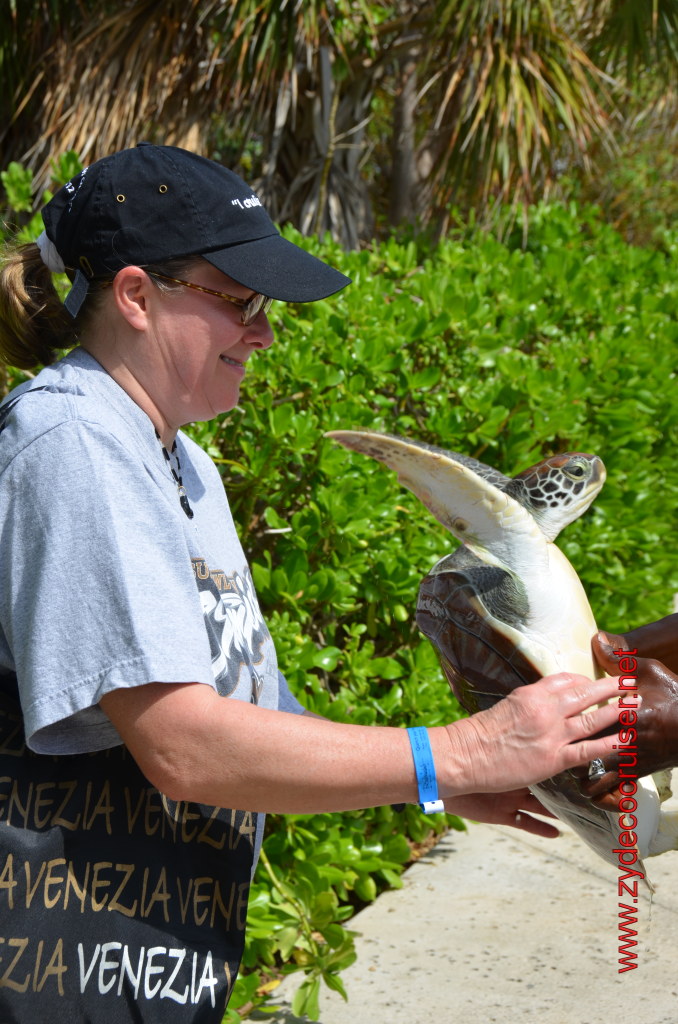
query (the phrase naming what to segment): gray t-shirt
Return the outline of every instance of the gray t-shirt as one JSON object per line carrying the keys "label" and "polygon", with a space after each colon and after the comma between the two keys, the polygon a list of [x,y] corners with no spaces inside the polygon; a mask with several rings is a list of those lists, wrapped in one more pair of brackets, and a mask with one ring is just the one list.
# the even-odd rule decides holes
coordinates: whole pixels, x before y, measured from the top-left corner
{"label": "gray t-shirt", "polygon": [[[188,518],[151,421],[90,355],[77,349],[11,395],[0,409],[0,912],[2,949],[9,949],[10,976],[0,988],[0,1020],[48,1020],[58,1024],[198,1024],[219,1024],[242,954],[250,877],[261,840],[264,815],[168,800],[145,780],[98,703],[109,690],[155,682],[192,682],[211,686],[221,695],[292,713],[302,711],[279,673],[271,637],[263,621],[217,470],[204,452],[180,433],[176,455],[194,518]],[[34,984],[24,984],[27,962],[36,963]]]}
{"label": "gray t-shirt", "polygon": [[78,348],[11,396],[27,391],[7,416],[0,447],[0,521],[2,528],[0,575],[0,670],[17,673],[28,744],[35,752],[67,754],[101,750],[121,741],[97,702],[110,690],[153,682],[199,682],[215,687],[220,694],[280,710],[302,712],[279,675],[273,643],[260,612],[247,563],[236,533],[220,477],[210,458],[181,431],[176,440],[180,471],[194,517],[189,520],[180,505],[177,485],[149,418],[88,353]]}

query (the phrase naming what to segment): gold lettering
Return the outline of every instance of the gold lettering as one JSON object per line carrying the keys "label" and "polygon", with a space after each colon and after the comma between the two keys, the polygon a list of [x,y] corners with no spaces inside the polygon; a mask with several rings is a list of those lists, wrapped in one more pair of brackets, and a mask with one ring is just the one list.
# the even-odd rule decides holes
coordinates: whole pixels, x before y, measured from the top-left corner
{"label": "gold lettering", "polygon": [[164,810],[162,836],[164,839],[168,830],[171,832],[174,842],[176,842],[179,816],[179,803],[171,803],[164,794],[160,794],[161,798],[161,802]]}
{"label": "gold lettering", "polygon": [[[11,974],[26,948],[29,942],[28,938],[10,938],[6,943],[11,947],[17,947],[18,951],[5,971],[0,978],[0,988],[5,987],[17,992],[22,993],[27,991],[30,980],[30,971],[26,976],[24,982],[20,983],[9,978]],[[0,943],[4,943],[6,939],[0,938]]]}
{"label": "gold lettering", "polygon": [[[141,915],[145,918],[149,916],[156,902],[161,902],[163,905],[163,916],[166,923],[169,923],[168,903],[170,899],[170,894],[167,889],[166,878],[166,869],[162,868],[154,890],[147,905],[144,908],[142,896]],[[144,890],[146,881],[146,876],[144,880]],[[146,868],[145,877],[148,870]]]}
{"label": "gold lettering", "polygon": [[209,893],[205,894],[201,894],[199,890],[203,884],[209,885],[213,880],[208,877],[202,877],[194,879],[193,899],[193,914],[196,925],[202,925],[206,918],[209,910],[206,908],[201,913],[198,908],[200,904],[209,902],[210,898]]}
{"label": "gold lettering", "polygon": [[34,973],[33,988],[34,991],[41,992],[49,976],[53,975],[57,975],[57,988],[60,996],[64,996],[63,975],[68,969],[63,960],[63,940],[59,939],[57,942],[49,962],[45,968],[41,978],[36,989],[37,965]]}
{"label": "gold lettering", "polygon": [[0,874],[0,889],[6,889],[8,893],[8,901],[9,909],[14,909],[14,904],[13,889],[18,882],[14,879],[13,864],[13,854],[9,853],[7,857],[3,869],[2,874]]}
{"label": "gold lettering", "polygon": [[36,828],[40,829],[44,828],[48,825],[50,818],[49,812],[42,818],[40,814],[42,806],[51,807],[54,801],[54,797],[44,798],[43,795],[44,790],[50,790],[54,788],[54,783],[50,782],[46,782],[37,784],[35,795],[35,802],[33,812],[33,820]]}
{"label": "gold lettering", "polygon": [[44,941],[41,939],[38,943],[38,948],[36,960],[33,973],[33,980],[32,987],[33,991],[36,991],[36,986],[37,976],[40,966],[42,956],[42,952],[44,945]]}
{"label": "gold lettering", "polygon": [[26,861],[24,864],[24,870],[26,878],[26,907],[30,908],[34,896],[40,883],[46,868],[46,862],[42,862],[39,873],[34,886],[31,888],[31,871],[30,862]]}
{"label": "gold lettering", "polygon": [[55,877],[52,876],[53,869],[66,864],[65,858],[56,858],[47,862],[47,874],[45,879],[44,892],[44,901],[46,909],[50,909],[58,903],[63,891],[63,888],[59,890],[55,896],[50,898],[49,893],[49,887],[52,885],[59,885],[63,887],[64,880],[65,880],[63,875]]}
{"label": "gold lettering", "polygon": [[254,822],[252,812],[244,812],[239,828],[237,825],[236,820],[237,811],[231,810],[231,817],[232,831],[229,840],[229,849],[233,850],[237,848],[242,838],[248,839],[251,846],[256,830],[256,825]]}
{"label": "gold lettering", "polygon": [[84,810],[82,814],[82,825],[85,830],[87,827],[87,819],[88,815],[90,798],[91,798],[92,783],[88,782],[86,787],[84,807]]}
{"label": "gold lettering", "polygon": [[192,561],[194,572],[197,580],[205,580],[209,578],[209,571],[206,563],[203,559],[195,558]]}
{"label": "gold lettering", "polygon": [[106,828],[107,834],[112,835],[111,816],[114,808],[110,801],[110,782],[106,781],[104,784],[95,807],[87,823],[86,818],[83,823],[85,828],[89,830],[92,828],[95,818],[100,815],[104,815],[106,822]]}
{"label": "gold lettering", "polygon": [[[155,834],[160,826],[161,821],[162,808],[160,802],[160,795],[157,790],[153,788],[148,788],[146,795],[146,800],[144,817],[145,833],[148,837]],[[155,815],[155,820],[152,824],[151,817],[153,812]]]}
{"label": "gold lettering", "polygon": [[[62,816],[65,807],[78,786],[76,781],[58,783],[58,789],[67,791],[63,800],[52,817],[51,810],[56,801],[53,793],[55,786],[54,782],[30,783],[27,790],[25,803],[22,803],[19,782],[8,777],[0,777],[0,785],[12,782],[10,793],[0,791],[0,806],[6,804],[6,821],[9,826],[16,823],[12,820],[16,815],[24,828],[34,827],[38,829],[44,829],[50,826],[59,826],[72,830],[78,827],[80,816],[73,821],[67,821]],[[0,809],[0,820],[3,816],[3,809]]]}
{"label": "gold lettering", "polygon": [[58,789],[66,789],[66,795],[58,808],[54,817],[51,823],[53,827],[62,827],[71,830],[75,830],[78,826],[80,822],[80,814],[77,815],[74,821],[67,821],[63,816],[64,809],[76,790],[77,784],[77,780],[73,780],[60,783]]}
{"label": "gold lettering", "polygon": [[205,824],[198,837],[198,843],[205,843],[219,850],[223,849],[226,841],[226,830],[222,822],[222,833],[219,841],[207,835],[212,821],[219,821],[218,816],[220,808],[214,807],[210,816],[206,821]]}
{"label": "gold lettering", "polygon": [[105,889],[110,887],[110,880],[107,879],[99,880],[99,872],[108,869],[112,868],[112,862],[99,862],[94,865],[91,889],[91,899],[92,909],[96,912],[101,911],[105,906],[108,900],[108,896],[104,896],[101,901],[97,901],[96,894],[98,889]]}
{"label": "gold lettering", "polygon": [[196,836],[198,831],[197,827],[189,830],[185,827],[189,821],[200,820],[201,814],[189,810],[190,804],[186,801],[183,805],[183,812],[181,816],[181,834],[182,840],[186,843],[191,842]]}
{"label": "gold lettering", "polygon": [[176,881],[179,894],[180,909],[182,924],[186,923],[188,908],[194,882],[193,878],[189,878],[185,900],[184,898],[181,878],[177,877]]}
{"label": "gold lettering", "polygon": [[256,819],[252,812],[246,811],[244,814],[242,823],[240,827],[240,831],[242,835],[249,838],[252,845],[256,832]]}
{"label": "gold lettering", "polygon": [[18,782],[15,781],[12,787],[7,814],[7,823],[12,824],[13,809],[16,805],[23,824],[24,829],[28,827],[28,815],[32,797],[33,789],[33,782],[29,783],[28,794],[26,801],[25,806],[21,805]]}
{"label": "gold lettering", "polygon": [[66,886],[64,900],[64,910],[68,908],[69,896],[71,889],[75,892],[76,898],[80,900],[80,912],[83,913],[86,899],[88,892],[88,884],[91,864],[89,862],[86,864],[85,875],[82,887],[79,886],[75,874],[72,861],[69,860],[66,881]]}
{"label": "gold lettering", "polygon": [[230,926],[235,896],[236,884],[232,883],[230,887],[228,907],[225,904],[222,898],[221,888],[218,881],[215,880],[212,905],[212,910],[210,920],[210,927],[214,927],[215,920],[218,906],[227,929]]}
{"label": "gold lettering", "polygon": [[124,877],[112,898],[108,906],[108,911],[117,911],[128,917],[133,917],[136,911],[138,901],[134,900],[132,907],[126,907],[119,903],[119,898],[122,892],[135,870],[134,865],[124,864],[115,864],[115,870],[124,873]]}
{"label": "gold lettering", "polygon": [[136,804],[136,808],[132,811],[131,802],[131,793],[128,787],[124,788],[127,817],[128,831],[131,835],[140,813],[145,794],[145,790],[141,790]]}
{"label": "gold lettering", "polygon": [[[4,809],[1,805],[5,803],[9,797],[9,793],[0,791],[0,819],[1,821],[4,813]],[[12,781],[11,777],[7,776],[2,776],[4,777],[0,777],[0,786],[11,783]]]}

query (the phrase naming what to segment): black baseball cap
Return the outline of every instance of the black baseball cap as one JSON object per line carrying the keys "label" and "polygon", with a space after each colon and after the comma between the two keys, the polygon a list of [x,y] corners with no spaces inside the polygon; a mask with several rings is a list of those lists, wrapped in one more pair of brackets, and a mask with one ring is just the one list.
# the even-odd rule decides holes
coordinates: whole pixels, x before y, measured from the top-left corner
{"label": "black baseball cap", "polygon": [[65,305],[73,316],[77,315],[92,278],[109,277],[127,265],[153,265],[179,257],[199,255],[244,287],[276,299],[292,302],[312,301],[329,296],[349,284],[351,279],[282,237],[252,189],[234,173],[215,162],[181,148],[140,143],[135,147],[117,152],[90,165],[62,187],[42,211],[45,231],[66,266],[77,273]]}

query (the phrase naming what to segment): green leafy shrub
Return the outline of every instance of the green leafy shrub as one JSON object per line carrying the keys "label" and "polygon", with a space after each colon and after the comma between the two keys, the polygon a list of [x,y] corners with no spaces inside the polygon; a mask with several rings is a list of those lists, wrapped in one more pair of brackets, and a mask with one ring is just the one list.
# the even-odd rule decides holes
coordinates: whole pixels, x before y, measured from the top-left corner
{"label": "green leafy shrub", "polygon": [[[239,408],[217,420],[189,428],[221,470],[284,673],[307,708],[332,719],[366,724],[439,725],[460,716],[429,645],[417,632],[413,617],[419,579],[454,542],[387,470],[324,439],[326,430],[361,427],[399,433],[473,455],[512,475],[557,450],[596,451],[606,462],[609,480],[591,511],[567,530],[560,543],[582,577],[601,627],[619,631],[668,613],[678,583],[678,562],[669,543],[676,529],[678,398],[675,375],[678,237],[664,232],[661,250],[630,247],[589,208],[544,205],[531,210],[528,247],[471,231],[428,249],[389,241],[372,250],[346,254],[332,244],[291,237],[351,275],[353,286],[323,302],[298,306],[275,304],[271,313],[277,341],[250,361]],[[424,819],[414,807],[400,813],[388,807],[340,815],[271,816],[252,896],[243,969],[226,1019],[235,1022],[274,992],[280,969],[306,972],[293,1009],[316,1018],[321,981],[342,992],[341,971],[355,956],[346,923],[356,907],[372,900],[384,886],[397,886],[413,846],[458,819]],[[19,170],[3,178],[11,202],[28,202]]]}

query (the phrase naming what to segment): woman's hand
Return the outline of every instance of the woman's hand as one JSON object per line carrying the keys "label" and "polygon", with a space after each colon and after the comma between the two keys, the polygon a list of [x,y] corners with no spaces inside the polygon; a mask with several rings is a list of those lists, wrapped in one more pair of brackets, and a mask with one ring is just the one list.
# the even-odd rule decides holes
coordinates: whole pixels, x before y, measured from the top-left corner
{"label": "woman's hand", "polygon": [[506,825],[537,835],[549,838],[555,838],[560,834],[557,828],[532,816],[529,812],[554,817],[526,787],[502,793],[487,793],[469,794],[444,801],[446,812],[483,823]]}
{"label": "woman's hand", "polygon": [[[456,764],[456,779],[465,781],[465,788],[455,788],[455,774],[442,780],[441,793],[450,797],[463,792],[500,792],[517,789],[544,780],[574,766],[611,755],[617,736],[590,737],[606,730],[617,720],[617,706],[602,703],[618,695],[616,679],[591,680],[583,676],[561,673],[517,689],[493,706],[447,727],[448,740],[452,749],[452,765]],[[436,755],[436,764],[443,764]]]}

